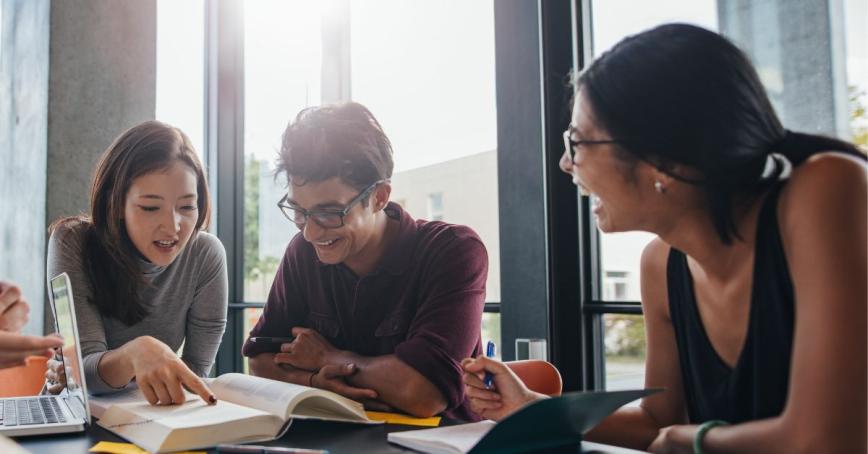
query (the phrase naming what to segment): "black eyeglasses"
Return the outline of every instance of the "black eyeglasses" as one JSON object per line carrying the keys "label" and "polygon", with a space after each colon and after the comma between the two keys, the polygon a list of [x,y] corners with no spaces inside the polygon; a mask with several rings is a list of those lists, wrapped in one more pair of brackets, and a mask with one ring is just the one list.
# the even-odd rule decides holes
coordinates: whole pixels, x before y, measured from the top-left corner
{"label": "black eyeglasses", "polygon": [[620,141],[612,139],[602,140],[573,140],[570,136],[570,130],[566,130],[563,134],[564,145],[565,149],[569,156],[571,164],[574,162],[576,148],[580,146],[592,145],[607,144],[619,143]]}
{"label": "black eyeglasses", "polygon": [[373,183],[361,192],[355,197],[341,210],[314,210],[308,211],[299,207],[295,207],[287,203],[288,194],[283,197],[277,204],[284,216],[301,229],[305,226],[309,218],[323,228],[328,229],[338,228],[344,226],[344,218],[354,206],[367,197],[379,185],[390,180],[384,179]]}

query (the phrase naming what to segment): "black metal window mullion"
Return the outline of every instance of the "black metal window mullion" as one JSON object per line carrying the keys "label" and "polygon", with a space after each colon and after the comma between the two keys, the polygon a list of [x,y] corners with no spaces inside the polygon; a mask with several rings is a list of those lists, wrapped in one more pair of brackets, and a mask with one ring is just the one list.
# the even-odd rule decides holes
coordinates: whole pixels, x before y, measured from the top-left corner
{"label": "black metal window mullion", "polygon": [[[243,6],[239,0],[218,0],[205,3],[206,106],[206,150],[215,212],[212,218],[216,226],[216,233],[225,247],[226,251],[229,284],[228,297],[230,305],[243,300],[244,281],[243,270],[243,216],[238,215],[243,212],[244,83],[243,62]],[[243,367],[240,351],[242,342],[243,320],[243,311],[230,308],[227,314],[227,326],[217,356],[215,369],[217,374],[240,371]]]}
{"label": "black metal window mullion", "polygon": [[[578,196],[578,230],[580,266],[581,321],[579,325],[581,349],[583,390],[604,389],[606,372],[604,344],[605,330],[603,316],[608,313],[631,314],[641,314],[641,306],[636,302],[611,302],[602,300],[601,236],[597,228],[591,208],[589,197]],[[593,45],[592,0],[573,0],[573,66],[578,69],[584,68],[592,59]]]}
{"label": "black metal window mullion", "polygon": [[560,171],[559,160],[564,151],[562,136],[570,121],[568,102],[572,95],[569,78],[573,68],[573,6],[570,0],[543,0],[539,2],[540,8],[540,27],[543,117],[544,148],[543,161],[546,207],[547,291],[548,297],[550,350],[552,362],[558,367],[564,380],[564,391],[582,390],[582,355],[578,348],[582,340],[575,327],[581,323],[580,286],[575,280],[579,273],[579,243],[575,233],[578,229],[578,207],[576,203],[577,191],[569,177]]}

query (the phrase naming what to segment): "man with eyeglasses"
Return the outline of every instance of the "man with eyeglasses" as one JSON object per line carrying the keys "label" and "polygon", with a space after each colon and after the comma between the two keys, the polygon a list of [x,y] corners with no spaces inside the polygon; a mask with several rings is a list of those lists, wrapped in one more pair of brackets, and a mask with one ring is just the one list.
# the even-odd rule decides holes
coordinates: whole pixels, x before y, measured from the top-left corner
{"label": "man with eyeglasses", "polygon": [[463,358],[481,354],[480,330],[488,265],[487,253],[476,232],[465,226],[414,219],[398,205],[389,201],[393,165],[391,145],[376,118],[358,102],[304,109],[285,130],[278,169],[288,175],[288,194],[277,204],[286,217],[301,229],[288,246],[272,286],[264,312],[242,348],[254,375],[326,389],[364,403],[368,409],[403,412],[418,416],[441,414],[454,419],[477,420],[465,402],[460,363]]}

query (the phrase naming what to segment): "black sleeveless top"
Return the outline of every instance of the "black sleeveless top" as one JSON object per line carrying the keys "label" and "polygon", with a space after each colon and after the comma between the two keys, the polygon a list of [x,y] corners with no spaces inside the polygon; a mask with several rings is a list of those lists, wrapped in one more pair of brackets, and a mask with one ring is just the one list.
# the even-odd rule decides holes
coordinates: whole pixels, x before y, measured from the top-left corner
{"label": "black sleeveless top", "polygon": [[678,351],[685,398],[690,422],[699,423],[714,419],[735,423],[777,416],[783,411],[787,396],[794,328],[794,292],[779,232],[776,209],[781,185],[777,185],[768,195],[763,203],[758,220],[748,328],[742,351],[734,368],[730,368],[715,351],[702,324],[696,303],[692,279],[685,254],[672,248],[668,258],[667,275],[670,316],[673,324]]}

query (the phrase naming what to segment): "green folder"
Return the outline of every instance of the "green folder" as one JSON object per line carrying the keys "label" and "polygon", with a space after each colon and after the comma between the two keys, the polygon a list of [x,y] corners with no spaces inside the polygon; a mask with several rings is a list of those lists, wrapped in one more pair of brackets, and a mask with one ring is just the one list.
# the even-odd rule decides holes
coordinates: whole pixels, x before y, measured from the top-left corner
{"label": "green folder", "polygon": [[584,434],[617,409],[630,402],[648,395],[663,391],[659,389],[652,389],[617,391],[580,392],[567,393],[560,396],[542,400],[530,404],[496,424],[469,452],[469,454],[510,453],[557,451],[568,451],[577,452]]}

